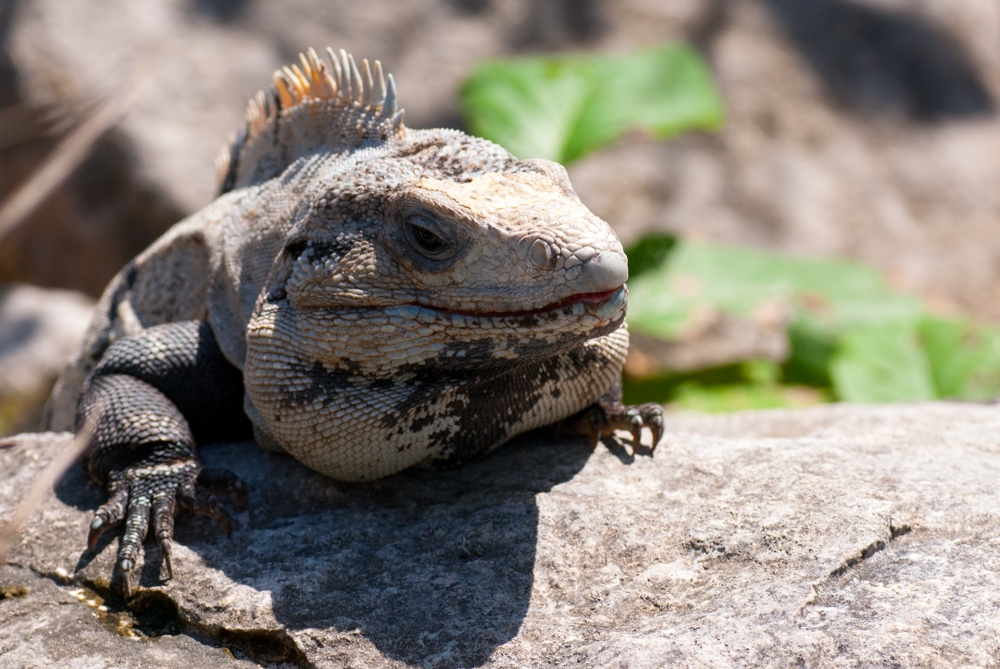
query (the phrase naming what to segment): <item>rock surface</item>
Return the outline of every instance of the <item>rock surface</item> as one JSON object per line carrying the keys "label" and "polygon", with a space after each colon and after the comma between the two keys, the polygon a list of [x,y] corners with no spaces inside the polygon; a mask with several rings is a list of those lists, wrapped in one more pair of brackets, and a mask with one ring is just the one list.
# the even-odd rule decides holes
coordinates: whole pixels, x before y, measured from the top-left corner
{"label": "rock surface", "polygon": [[41,411],[55,380],[89,324],[93,308],[93,301],[85,295],[71,291],[42,289],[31,285],[0,284],[0,435],[9,434],[14,430],[21,431],[40,428]]}
{"label": "rock surface", "polygon": [[806,257],[843,256],[881,267],[895,286],[923,294],[943,309],[966,310],[985,318],[1000,319],[1000,198],[994,185],[1000,178],[1000,4],[987,0],[956,3],[950,0],[719,0],[696,3],[715,10],[710,21],[691,25],[688,35],[697,39],[711,62],[727,108],[727,124],[716,136],[689,135],[669,143],[629,142],[595,154],[570,168],[571,178],[582,199],[626,240],[650,230],[669,230],[684,236],[775,249]]}
{"label": "rock surface", "polygon": [[[676,416],[653,458],[642,448],[636,458],[612,439],[592,453],[586,444],[532,434],[484,461],[453,472],[408,472],[374,484],[345,486],[322,478],[289,459],[245,444],[211,446],[202,452],[208,465],[232,468],[252,489],[250,509],[236,517],[232,541],[205,519],[185,517],[178,523],[174,582],[159,581],[160,555],[149,545],[138,597],[126,607],[108,588],[117,539],[104,539],[95,558],[83,551],[88,519],[102,496],[74,467],[35,515],[0,575],[0,666],[136,667],[140,666],[491,667],[547,666],[658,667],[1000,666],[1000,412],[997,407],[939,404],[874,408],[842,406],[722,416]],[[0,518],[9,515],[21,491],[68,437],[42,434],[0,452]]]}

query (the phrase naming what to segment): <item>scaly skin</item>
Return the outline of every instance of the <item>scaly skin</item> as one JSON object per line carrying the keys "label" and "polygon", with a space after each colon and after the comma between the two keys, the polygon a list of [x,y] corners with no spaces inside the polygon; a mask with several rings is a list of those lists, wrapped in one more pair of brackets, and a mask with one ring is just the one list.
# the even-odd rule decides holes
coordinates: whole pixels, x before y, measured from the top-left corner
{"label": "scaly skin", "polygon": [[662,431],[662,410],[654,405],[632,408],[620,405],[620,376],[627,349],[627,260],[614,232],[579,201],[562,166],[544,160],[518,160],[497,145],[451,130],[408,130],[395,106],[395,85],[380,86],[380,65],[369,83],[367,62],[360,71],[345,53],[331,67],[309,53],[299,69],[276,74],[276,90],[252,100],[245,129],[225,152],[219,171],[223,194],[208,208],[178,224],[121,272],[105,292],[79,355],[64,373],[50,404],[52,429],[65,429],[107,402],[119,403],[96,436],[84,461],[93,478],[108,487],[113,499],[98,512],[90,541],[123,518],[128,528],[118,557],[126,589],[152,512],[154,530],[168,557],[175,504],[225,520],[212,486],[240,500],[243,493],[232,474],[201,475],[195,449],[201,419],[169,381],[184,376],[168,365],[152,375],[108,373],[103,359],[112,354],[141,369],[149,356],[193,360],[227,360],[236,378],[219,365],[206,383],[226,397],[245,390],[244,408],[259,444],[287,451],[308,466],[339,480],[366,480],[388,475],[418,463],[452,466],[484,454],[522,432],[575,417],[588,425],[596,441],[605,430],[652,428],[655,444]]}

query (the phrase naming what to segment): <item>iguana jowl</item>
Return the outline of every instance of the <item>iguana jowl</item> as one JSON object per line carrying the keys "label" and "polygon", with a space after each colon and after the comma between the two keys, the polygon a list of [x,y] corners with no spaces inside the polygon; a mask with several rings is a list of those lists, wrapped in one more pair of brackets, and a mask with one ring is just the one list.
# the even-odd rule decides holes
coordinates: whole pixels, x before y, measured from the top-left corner
{"label": "iguana jowl", "polygon": [[518,160],[495,144],[452,130],[406,129],[391,74],[385,82],[380,66],[330,51],[328,62],[310,50],[298,64],[275,73],[274,88],[250,101],[244,130],[231,141],[220,162],[220,195],[210,206],[177,224],[118,274],[105,291],[79,354],[61,378],[49,407],[52,429],[78,429],[91,414],[97,427],[82,461],[89,475],[111,493],[91,524],[90,549],[104,530],[126,521],[118,559],[126,592],[151,520],[168,572],[174,513],[180,507],[215,517],[228,532],[229,517],[216,494],[228,494],[240,508],[246,501],[245,487],[231,472],[201,469],[195,443],[254,437],[266,447],[283,449],[316,471],[341,480],[373,480],[416,464],[453,465],[480,456],[520,433],[575,416],[598,438],[602,429],[629,428],[637,445],[643,425],[652,429],[654,446],[663,429],[659,406],[622,407],[619,377],[629,344],[625,320],[627,261],[615,233],[579,201],[562,166],[543,160]]}

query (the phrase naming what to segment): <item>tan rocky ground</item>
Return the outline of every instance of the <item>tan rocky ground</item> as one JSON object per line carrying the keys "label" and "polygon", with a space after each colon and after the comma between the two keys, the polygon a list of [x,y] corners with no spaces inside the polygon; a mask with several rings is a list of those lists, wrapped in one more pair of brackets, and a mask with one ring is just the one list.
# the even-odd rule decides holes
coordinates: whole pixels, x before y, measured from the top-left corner
{"label": "tan rocky ground", "polygon": [[[411,472],[371,485],[345,485],[326,480],[291,460],[244,444],[204,448],[207,464],[230,467],[244,477],[252,492],[249,510],[237,517],[232,541],[204,519],[182,518],[178,524],[174,582],[158,581],[159,557],[151,547],[142,571],[142,591],[128,612],[107,589],[117,540],[103,541],[96,558],[83,552],[87,521],[102,497],[75,468],[40,508],[0,576],[0,666],[136,667],[140,666],[445,667],[599,666],[604,667],[853,667],[1000,666],[1000,414],[995,406],[935,404],[874,408],[842,406],[712,417],[678,416],[652,459],[644,450],[634,459],[612,441],[592,454],[586,444],[530,437],[484,461],[450,473]],[[66,438],[36,437],[0,453],[0,514],[6,517],[19,493]],[[133,638],[140,631],[161,636]]]}

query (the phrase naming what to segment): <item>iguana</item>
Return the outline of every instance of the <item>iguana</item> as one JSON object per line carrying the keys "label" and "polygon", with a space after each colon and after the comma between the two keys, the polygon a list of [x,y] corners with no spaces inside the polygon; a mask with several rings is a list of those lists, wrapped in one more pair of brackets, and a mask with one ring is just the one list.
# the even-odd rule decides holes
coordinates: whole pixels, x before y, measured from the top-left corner
{"label": "iguana", "polygon": [[518,160],[496,144],[449,129],[415,130],[405,127],[392,75],[384,78],[381,65],[328,50],[328,60],[310,49],[297,64],[274,73],[274,87],[250,100],[243,129],[231,139],[219,162],[219,198],[177,224],[117,274],[104,292],[83,342],[58,382],[49,405],[50,429],[93,429],[81,463],[111,497],[95,513],[88,540],[92,552],[101,533],[125,521],[117,562],[126,595],[151,520],[169,578],[174,515],[180,508],[211,516],[230,532],[224,496],[242,510],[247,498],[246,486],[230,471],[202,469],[195,444],[254,438],[262,446],[286,451],[311,468],[339,480],[371,480],[417,465],[453,466],[478,457],[525,431],[571,419],[597,439],[609,429],[630,429],[637,447],[643,426],[651,429],[654,447],[663,432],[663,414],[659,405],[622,406],[620,382],[626,351],[627,260],[617,236],[575,195],[563,166],[544,160]]}

